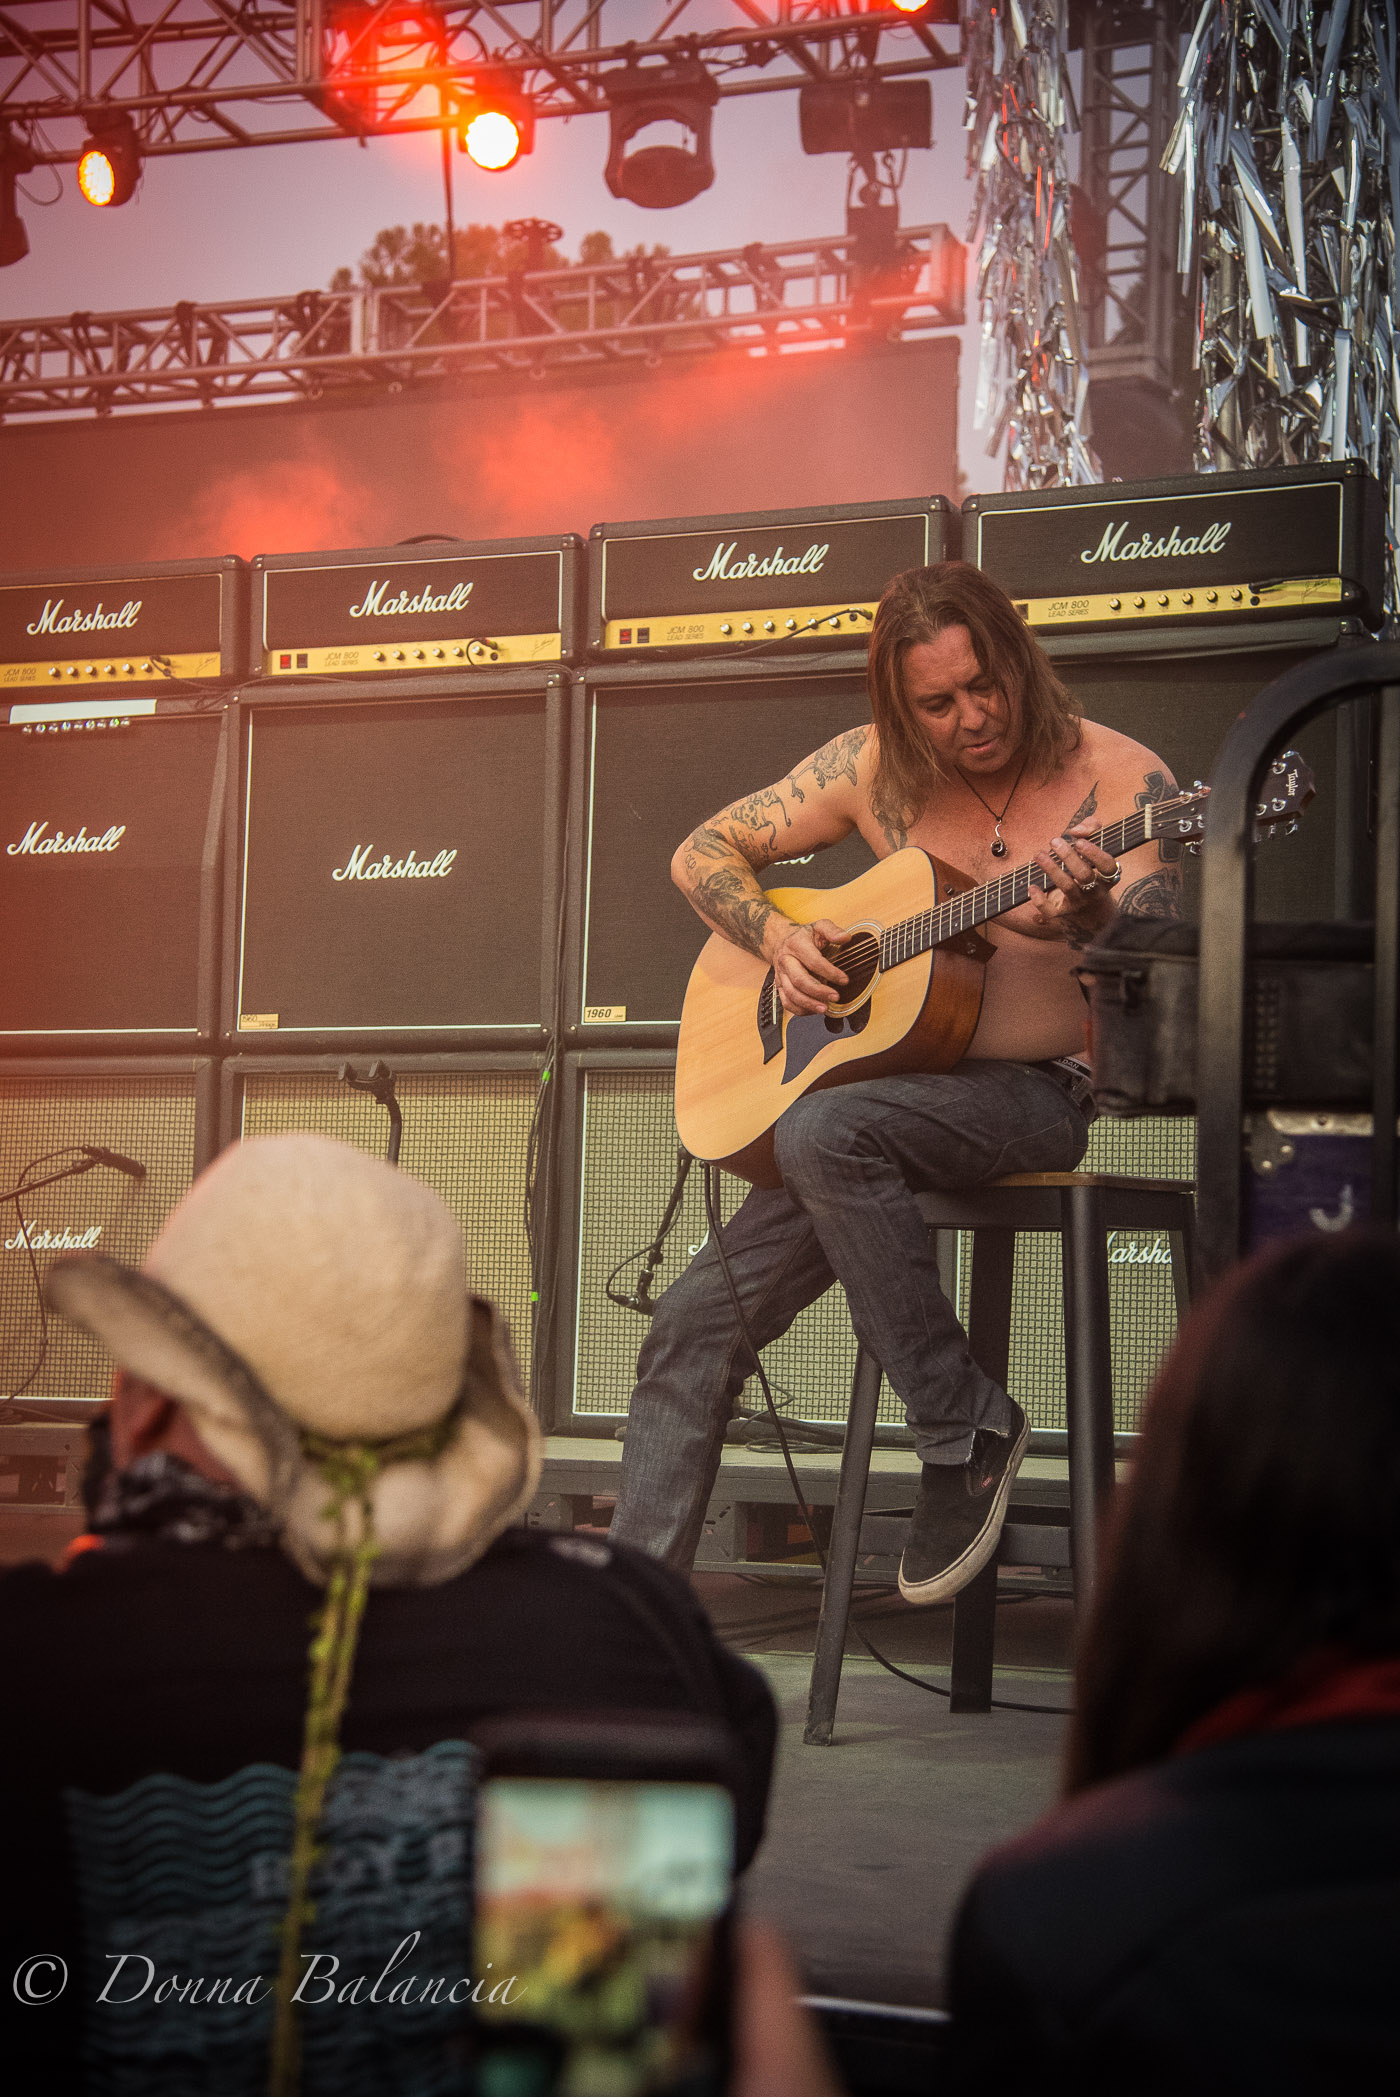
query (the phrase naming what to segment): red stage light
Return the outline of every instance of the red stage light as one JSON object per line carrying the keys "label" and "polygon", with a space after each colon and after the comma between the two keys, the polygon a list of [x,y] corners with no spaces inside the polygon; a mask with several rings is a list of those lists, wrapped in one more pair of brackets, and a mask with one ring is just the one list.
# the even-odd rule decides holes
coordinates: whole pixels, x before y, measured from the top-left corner
{"label": "red stage light", "polygon": [[99,207],[117,206],[126,202],[133,194],[140,171],[140,155],[133,124],[129,116],[119,114],[99,122],[94,116],[92,133],[84,142],[77,168],[78,187],[88,202]]}
{"label": "red stage light", "polygon": [[532,104],[516,91],[510,77],[498,78],[479,73],[458,115],[458,145],[484,171],[496,172],[506,170],[533,148],[535,119]]}
{"label": "red stage light", "polygon": [[499,109],[483,109],[469,120],[461,134],[463,148],[474,163],[485,170],[500,171],[512,165],[521,152],[521,132],[513,117]]}

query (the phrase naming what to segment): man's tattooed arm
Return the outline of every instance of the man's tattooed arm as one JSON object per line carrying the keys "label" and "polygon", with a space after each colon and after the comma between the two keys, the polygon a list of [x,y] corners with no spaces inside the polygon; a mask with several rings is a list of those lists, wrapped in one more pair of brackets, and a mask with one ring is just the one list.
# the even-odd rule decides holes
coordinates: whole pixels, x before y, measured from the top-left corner
{"label": "man's tattooed arm", "polygon": [[858,781],[856,762],[870,730],[860,727],[835,738],[801,763],[787,779],[742,798],[694,830],[672,861],[672,876],[698,914],[715,930],[745,950],[761,956],[773,921],[790,930],[789,921],[765,898],[757,876],[776,861],[837,841],[852,825],[846,802]]}
{"label": "man's tattooed arm", "polygon": [[[1181,865],[1183,846],[1181,839],[1160,838],[1158,842],[1159,869],[1135,882],[1122,893],[1118,905],[1119,915],[1180,919],[1182,915],[1182,888]],[[1152,770],[1144,776],[1144,790],[1135,796],[1135,805],[1139,809],[1170,797],[1178,790],[1170,775],[1162,770]]]}

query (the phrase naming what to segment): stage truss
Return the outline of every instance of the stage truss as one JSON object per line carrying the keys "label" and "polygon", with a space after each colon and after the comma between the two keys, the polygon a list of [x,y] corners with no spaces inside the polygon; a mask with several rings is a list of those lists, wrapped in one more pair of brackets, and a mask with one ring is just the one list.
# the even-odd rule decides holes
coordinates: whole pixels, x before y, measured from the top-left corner
{"label": "stage truss", "polygon": [[698,56],[724,96],[787,90],[841,72],[922,73],[959,64],[956,5],[947,24],[913,23],[894,8],[864,0],[66,0],[7,0],[0,7],[0,119],[43,165],[74,162],[93,106],[131,112],[145,157],[428,130],[454,122],[461,96],[485,62],[530,95],[538,117],[594,115],[607,107],[599,76],[632,58]]}
{"label": "stage truss", "polygon": [[0,323],[0,416],[45,416],[342,395],[496,373],[540,377],[586,366],[658,364],[663,357],[726,350],[774,354],[914,338],[962,322],[966,252],[942,224],[905,229],[902,258],[893,271],[871,279],[851,267],[848,238],[616,262],[447,283],[338,293],[311,291],[275,300],[179,305],[172,309]]}

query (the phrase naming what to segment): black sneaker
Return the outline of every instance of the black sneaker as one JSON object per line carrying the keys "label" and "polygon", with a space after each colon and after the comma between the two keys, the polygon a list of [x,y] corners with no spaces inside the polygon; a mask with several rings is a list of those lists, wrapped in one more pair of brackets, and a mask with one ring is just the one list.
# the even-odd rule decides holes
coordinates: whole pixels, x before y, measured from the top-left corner
{"label": "black sneaker", "polygon": [[994,1555],[1005,1517],[1011,1486],[1023,1457],[1029,1434],[1029,1421],[1012,1399],[1013,1427],[1006,1436],[979,1429],[966,1465],[923,1464],[922,1480],[899,1570],[899,1590],[906,1601],[922,1607],[947,1600],[972,1581]]}

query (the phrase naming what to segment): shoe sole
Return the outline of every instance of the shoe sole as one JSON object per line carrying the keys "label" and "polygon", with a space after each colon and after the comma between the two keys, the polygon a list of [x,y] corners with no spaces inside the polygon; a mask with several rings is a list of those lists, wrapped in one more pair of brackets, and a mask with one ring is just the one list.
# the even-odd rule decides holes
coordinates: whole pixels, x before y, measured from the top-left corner
{"label": "shoe sole", "polygon": [[1029,1418],[1023,1415],[1023,1425],[1009,1456],[986,1522],[961,1556],[938,1574],[923,1582],[906,1582],[902,1561],[897,1582],[901,1596],[913,1606],[930,1606],[949,1599],[972,1582],[994,1556],[1004,1524],[1010,1490],[1023,1459],[1030,1432]]}

